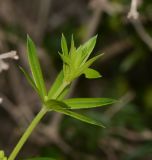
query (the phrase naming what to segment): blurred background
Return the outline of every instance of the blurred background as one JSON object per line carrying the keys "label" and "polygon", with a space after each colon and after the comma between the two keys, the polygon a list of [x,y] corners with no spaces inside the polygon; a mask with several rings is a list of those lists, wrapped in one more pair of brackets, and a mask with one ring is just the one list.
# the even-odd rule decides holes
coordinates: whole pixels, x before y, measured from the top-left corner
{"label": "blurred background", "polygon": [[[125,0],[28,0],[0,0],[0,96],[3,101],[0,105],[0,149],[4,149],[7,155],[9,154],[26,128],[40,108],[40,102],[18,67],[19,64],[24,68],[29,71],[26,54],[26,35],[29,34],[37,45],[38,53],[48,89],[62,67],[62,62],[58,54],[61,49],[60,44],[61,33],[64,33],[67,38],[69,45],[71,36],[73,34],[77,45],[81,44],[94,35],[98,34],[97,44],[93,54],[101,53],[105,53],[103,57],[93,65],[104,76],[100,79],[90,80],[80,77],[73,87],[70,96],[73,97],[107,97],[122,100],[117,104],[96,109],[86,110],[80,111],[105,123],[106,129],[88,125],[72,118],[55,113],[48,114],[37,128],[21,151],[19,159],[38,156],[51,157],[57,160],[152,160],[152,0],[135,0],[131,1]],[[15,53],[16,50],[20,60],[9,59],[2,58],[2,54],[6,52]]]}

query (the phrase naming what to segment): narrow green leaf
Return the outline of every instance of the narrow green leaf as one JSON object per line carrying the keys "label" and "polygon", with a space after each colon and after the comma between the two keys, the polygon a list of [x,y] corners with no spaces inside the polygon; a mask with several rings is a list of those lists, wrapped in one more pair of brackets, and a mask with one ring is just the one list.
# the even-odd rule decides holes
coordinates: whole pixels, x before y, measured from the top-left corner
{"label": "narrow green leaf", "polygon": [[82,53],[81,55],[82,51],[82,46],[80,45],[78,49],[76,51],[76,58],[74,62],[74,64],[76,67],[80,66],[80,65],[82,61]]}
{"label": "narrow green leaf", "polygon": [[47,101],[46,100],[45,105],[46,107],[51,110],[62,109],[66,110],[64,109],[70,109],[70,107],[65,103],[61,101],[53,99],[51,99]]}
{"label": "narrow green leaf", "polygon": [[27,38],[27,45],[28,55],[28,59],[30,66],[30,67],[33,77],[35,83],[40,92],[42,92],[43,97],[44,97],[48,94],[46,94],[46,90],[43,77],[41,69],[38,58],[36,53],[36,49],[34,44],[30,37],[28,35]]}
{"label": "narrow green leaf", "polygon": [[[48,99],[52,99],[53,96],[58,89],[60,85],[61,86],[62,85],[64,77],[63,70],[61,71],[60,72],[57,77],[55,81],[51,87],[48,93]],[[61,93],[57,98],[58,100],[62,100],[67,94],[70,88],[70,85],[68,85]]]}
{"label": "narrow green leaf", "polygon": [[98,126],[103,127],[105,128],[103,124],[100,123],[102,122],[99,122],[91,118],[81,114],[79,114],[75,112],[70,111],[70,110],[57,107],[57,108],[53,110],[60,113],[62,113],[69,116],[84,122],[94,125]]}
{"label": "narrow green leaf", "polygon": [[27,72],[21,67],[19,67],[21,71],[22,71],[26,78],[29,83],[37,93],[41,98],[43,101],[43,96],[35,84],[33,80]]}
{"label": "narrow green leaf", "polygon": [[63,54],[64,55],[66,55],[64,56],[68,55],[68,49],[66,39],[64,35],[62,34],[61,42],[61,46]]}
{"label": "narrow green leaf", "polygon": [[103,56],[103,54],[98,54],[100,55],[95,56],[87,61],[84,65],[84,68],[88,68],[91,64],[92,66],[92,63]]}
{"label": "narrow green leaf", "polygon": [[97,35],[95,36],[90,39],[85,43],[82,45],[82,48],[84,60],[83,59],[84,63],[89,57],[94,48],[96,43]]}
{"label": "narrow green leaf", "polygon": [[65,103],[62,101],[54,100],[50,100],[46,102],[45,105],[48,109],[53,110],[57,112],[62,113],[69,116],[84,122],[95,125],[102,127],[104,127],[104,125],[99,122],[97,122],[97,121],[90,118],[84,115],[76,113],[77,112],[73,112],[69,110],[70,108],[70,106],[69,106]]}
{"label": "narrow green leaf", "polygon": [[68,85],[62,92],[58,97],[57,99],[59,100],[63,100],[66,96],[68,93],[70,89],[70,85]]}
{"label": "narrow green leaf", "polygon": [[98,78],[102,77],[100,73],[97,71],[93,69],[89,68],[88,68],[84,70],[85,77],[91,79]]}
{"label": "narrow green leaf", "polygon": [[72,53],[75,48],[74,39],[72,34],[71,39],[71,45],[70,50],[70,54],[72,54]]}
{"label": "narrow green leaf", "polygon": [[99,107],[112,104],[118,102],[117,100],[106,98],[69,98],[71,99],[66,99],[62,101],[67,104],[70,108],[71,109],[83,109],[92,108]]}
{"label": "narrow green leaf", "polygon": [[85,64],[80,67],[79,73],[80,75],[83,74],[84,71],[94,63],[94,61],[96,61],[98,59],[102,56],[104,55],[102,54],[100,54],[88,60]]}
{"label": "narrow green leaf", "polygon": [[48,98],[51,99],[51,98],[55,93],[61,84],[62,84],[64,76],[63,74],[63,70],[61,71],[60,72],[57,77],[55,81],[51,87],[48,93]]}
{"label": "narrow green leaf", "polygon": [[71,62],[68,56],[62,55],[64,54],[59,53],[60,57],[61,57],[63,62],[69,65],[71,64]]}
{"label": "narrow green leaf", "polygon": [[20,66],[19,67],[21,71],[22,71],[25,76],[27,80],[34,89],[35,90],[37,91],[38,88],[36,86],[33,80],[27,72]]}
{"label": "narrow green leaf", "polygon": [[72,34],[71,41],[71,46],[70,50],[71,62],[72,60],[71,64],[74,64],[74,62],[77,57],[75,56],[77,56],[76,52],[76,48],[75,47],[73,35]]}

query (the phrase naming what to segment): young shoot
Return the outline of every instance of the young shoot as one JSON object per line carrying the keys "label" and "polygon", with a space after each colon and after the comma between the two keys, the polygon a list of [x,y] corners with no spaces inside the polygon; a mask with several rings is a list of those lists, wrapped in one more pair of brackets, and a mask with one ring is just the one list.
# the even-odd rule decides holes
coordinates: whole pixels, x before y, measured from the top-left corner
{"label": "young shoot", "polygon": [[[28,60],[31,72],[31,75],[25,71],[22,67],[20,67],[25,76],[30,84],[38,95],[42,104],[42,107],[40,111],[33,120],[29,126],[26,130],[17,144],[8,158],[5,156],[3,151],[0,151],[0,160],[15,160],[15,159],[23,146],[33,131],[34,129],[45,115],[46,113],[51,111],[58,112],[87,123],[98,126],[103,127],[105,126],[102,123],[91,118],[87,116],[76,112],[77,109],[86,109],[104,106],[117,102],[116,100],[107,98],[72,98],[66,99],[65,96],[69,93],[72,82],[77,78],[83,74],[84,74],[86,78],[91,79],[96,78],[100,78],[101,74],[97,71],[91,68],[90,68],[93,63],[102,56],[102,54],[89,58],[95,46],[96,42],[97,36],[95,36],[82,45],[77,48],[75,46],[74,40],[72,35],[71,41],[71,45],[69,49],[67,45],[66,38],[62,34],[61,43],[61,52],[59,54],[63,62],[63,67],[57,77],[55,81],[48,91],[45,86],[45,82],[43,76],[37,54],[37,51],[35,45],[29,36],[27,36],[27,52]],[[42,158],[37,158],[39,160]]]}

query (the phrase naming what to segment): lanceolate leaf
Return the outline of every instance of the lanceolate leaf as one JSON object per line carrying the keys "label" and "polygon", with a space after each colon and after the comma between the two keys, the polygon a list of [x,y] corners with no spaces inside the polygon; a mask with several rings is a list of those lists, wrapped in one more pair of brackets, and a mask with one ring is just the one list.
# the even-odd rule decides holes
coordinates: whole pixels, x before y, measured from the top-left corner
{"label": "lanceolate leaf", "polygon": [[99,107],[112,104],[118,102],[117,100],[106,98],[71,98],[69,99],[63,100],[63,102],[67,104],[70,108],[71,109],[83,109],[92,108]]}
{"label": "lanceolate leaf", "polygon": [[72,112],[70,109],[69,111],[70,107],[71,106],[69,106],[65,103],[61,101],[54,100],[50,100],[45,103],[45,104],[48,109],[53,110],[57,112],[62,113],[64,114],[72,117],[87,123],[95,125],[102,127],[105,127],[99,122],[97,122],[97,121],[90,118],[84,115],[76,113],[77,112]]}
{"label": "lanceolate leaf", "polygon": [[27,72],[21,67],[20,68],[21,70],[25,76],[27,80],[33,88],[38,94],[43,101],[43,96],[35,84],[33,80]]}
{"label": "lanceolate leaf", "polygon": [[66,56],[68,53],[68,49],[66,39],[64,35],[62,34],[61,42],[61,46],[63,54],[64,55]]}
{"label": "lanceolate leaf", "polygon": [[71,40],[71,44],[70,53],[72,65],[73,65],[77,57],[76,48],[75,47],[73,35],[72,34]]}
{"label": "lanceolate leaf", "polygon": [[83,54],[84,60],[84,62],[88,59],[95,46],[96,42],[97,36],[95,36],[93,37],[84,44],[82,45],[82,49],[84,56]]}
{"label": "lanceolate leaf", "polygon": [[70,109],[70,107],[65,103],[61,101],[53,99],[51,99],[45,102],[45,104],[46,108],[52,110],[61,109],[65,109],[63,110],[67,109]]}
{"label": "lanceolate leaf", "polygon": [[80,75],[83,74],[84,71],[94,63],[94,61],[96,61],[98,59],[102,56],[104,55],[102,54],[100,54],[88,60],[85,64],[80,67],[79,73]]}
{"label": "lanceolate leaf", "polygon": [[[48,95],[48,99],[51,99],[55,93],[61,85],[63,82],[64,74],[63,76],[63,71],[61,71],[57,77],[50,90],[49,91]],[[67,86],[63,91],[58,98],[59,100],[60,98],[60,100],[64,98],[64,97],[68,91],[69,90],[69,86]]]}
{"label": "lanceolate leaf", "polygon": [[58,97],[57,99],[59,100],[63,100],[63,98],[65,98],[68,93],[70,89],[70,85],[68,85],[62,92]]}
{"label": "lanceolate leaf", "polygon": [[58,108],[53,110],[60,113],[62,113],[69,116],[84,122],[94,125],[98,126],[103,127],[105,128],[103,124],[100,124],[102,123],[97,121],[93,119],[91,119],[91,118],[81,114],[79,114],[75,112],[73,112],[67,109],[67,110],[62,108],[56,107]]}
{"label": "lanceolate leaf", "polygon": [[64,74],[63,76],[63,71],[60,71],[60,72],[57,77],[55,81],[51,87],[48,93],[48,98],[51,99],[51,98],[55,92],[56,92],[58,88],[63,82]]}
{"label": "lanceolate leaf", "polygon": [[76,58],[74,62],[74,64],[76,67],[80,66],[80,65],[82,61],[82,46],[80,44],[80,46],[76,51]]}
{"label": "lanceolate leaf", "polygon": [[89,68],[88,68],[84,70],[85,77],[91,79],[98,78],[102,77],[100,73],[97,71],[93,69]]}
{"label": "lanceolate leaf", "polygon": [[70,52],[70,56],[74,51],[75,53],[76,48],[75,47],[73,35],[71,37],[71,43]]}
{"label": "lanceolate leaf", "polygon": [[35,46],[33,42],[28,35],[27,39],[27,43],[28,55],[28,59],[30,66],[34,81],[37,87],[42,94],[44,98],[46,95],[46,90],[43,77],[39,62],[37,55]]}
{"label": "lanceolate leaf", "polygon": [[59,53],[60,57],[62,58],[63,62],[69,65],[70,65],[71,62],[68,56],[62,55],[64,54]]}

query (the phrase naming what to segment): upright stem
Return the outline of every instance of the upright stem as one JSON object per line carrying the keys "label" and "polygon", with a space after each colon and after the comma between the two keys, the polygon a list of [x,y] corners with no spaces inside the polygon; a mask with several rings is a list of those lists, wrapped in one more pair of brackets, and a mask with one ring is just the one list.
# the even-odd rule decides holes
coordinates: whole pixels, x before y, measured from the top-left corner
{"label": "upright stem", "polygon": [[[42,108],[35,118],[33,120],[27,129],[24,133],[20,140],[19,141],[9,157],[8,160],[15,160],[16,157],[19,152],[23,146],[25,142],[26,142],[28,138],[31,134],[34,129],[43,117],[46,114],[48,110],[44,107],[42,107]],[[56,92],[55,93],[51,98],[54,99],[56,99],[63,91],[67,86],[70,83],[63,82]]]}
{"label": "upright stem", "polygon": [[48,110],[43,107],[31,123],[27,129],[24,133],[23,135],[14,149],[8,159],[9,160],[14,160],[21,149],[28,138],[31,134],[34,129],[46,113],[47,111]]}
{"label": "upright stem", "polygon": [[70,83],[67,83],[63,81],[63,82],[56,92],[55,93],[51,98],[52,99],[57,99],[58,97],[68,85]]}

